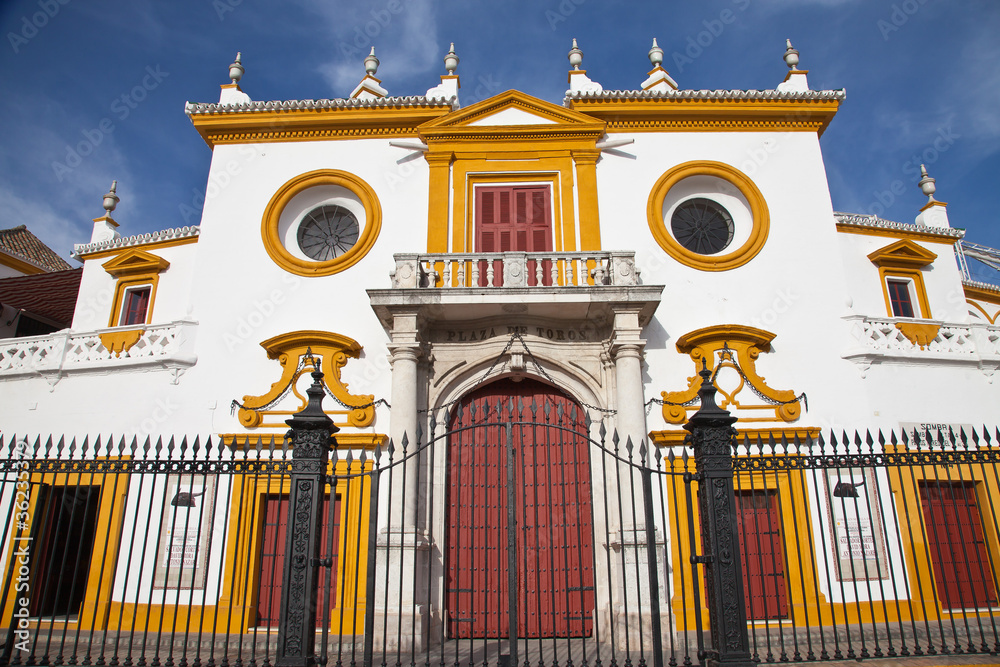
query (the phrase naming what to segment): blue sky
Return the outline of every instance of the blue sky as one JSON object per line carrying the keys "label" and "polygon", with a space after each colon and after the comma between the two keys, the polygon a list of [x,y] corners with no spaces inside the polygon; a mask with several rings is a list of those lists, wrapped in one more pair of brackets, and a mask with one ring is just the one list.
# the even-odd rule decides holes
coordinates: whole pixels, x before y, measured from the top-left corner
{"label": "blue sky", "polygon": [[0,123],[0,229],[23,223],[66,258],[74,243],[86,242],[111,179],[118,179],[121,202],[115,215],[126,235],[196,223],[212,154],[184,116],[184,101],[215,102],[237,49],[247,70],[241,86],[254,100],[346,97],[363,74],[362,60],[372,44],[382,62],[378,74],[391,95],[423,94],[443,72],[442,58],[452,40],[460,57],[463,105],[512,88],[558,103],[563,99],[571,38],[578,38],[588,75],[608,89],[636,89],[650,67],[646,55],[654,36],[665,51],[664,66],[684,89],[769,89],[782,81],[784,40],[791,37],[813,89],[846,89],[848,98],[822,140],[834,208],[911,222],[925,200],[916,185],[919,162],[926,161],[954,226],[966,228],[968,240],[1000,248],[1000,37],[1000,4],[992,0],[722,0],[698,2],[600,2],[596,0],[540,0],[533,2],[389,0],[354,2],[307,0],[186,0],[173,2],[90,0],[4,0],[0,6]]}

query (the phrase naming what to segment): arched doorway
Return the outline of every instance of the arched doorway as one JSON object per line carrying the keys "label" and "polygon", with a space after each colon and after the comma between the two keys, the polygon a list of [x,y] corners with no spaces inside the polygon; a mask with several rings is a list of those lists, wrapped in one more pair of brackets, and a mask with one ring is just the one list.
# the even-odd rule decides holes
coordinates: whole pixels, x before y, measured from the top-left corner
{"label": "arched doorway", "polygon": [[575,637],[591,635],[595,602],[594,544],[590,457],[585,414],[581,406],[561,390],[534,380],[501,379],[473,390],[455,407],[449,422],[446,579],[449,637],[510,637],[513,624],[517,637]]}

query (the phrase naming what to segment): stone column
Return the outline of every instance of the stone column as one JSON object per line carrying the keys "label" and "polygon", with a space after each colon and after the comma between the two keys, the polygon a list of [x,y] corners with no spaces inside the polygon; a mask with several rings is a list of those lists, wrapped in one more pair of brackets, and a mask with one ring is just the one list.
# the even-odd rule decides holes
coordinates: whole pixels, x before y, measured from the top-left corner
{"label": "stone column", "polygon": [[[385,489],[380,509],[387,512],[387,518],[379,520],[376,593],[375,647],[380,650],[383,646],[391,651],[414,648],[421,651],[428,638],[428,595],[426,579],[430,543],[426,533],[419,524],[419,505],[427,480],[422,477],[419,456],[413,456],[384,474],[380,482]],[[421,354],[418,331],[418,309],[393,311],[393,329],[389,346],[392,370],[391,393],[390,434],[394,447],[394,462],[417,451],[418,397],[418,360]],[[404,435],[407,442],[405,452],[403,448]]]}
{"label": "stone column", "polygon": [[[628,646],[633,649],[641,643],[648,646],[653,643],[651,620],[654,607],[664,614],[668,602],[662,584],[666,579],[664,569],[661,527],[647,525],[646,503],[659,497],[649,479],[643,479],[639,465],[643,459],[639,451],[645,446],[645,459],[649,465],[649,446],[646,442],[646,430],[642,368],[644,344],[639,321],[639,306],[625,304],[614,307],[614,329],[610,343],[610,351],[615,366],[616,402],[616,425],[621,456],[630,459],[634,465],[616,464],[615,480],[609,480],[608,488],[614,488],[613,496],[621,505],[621,522],[610,546],[614,551],[618,579],[613,611],[617,617],[615,642],[623,649]],[[626,449],[626,444],[630,439],[633,446],[631,456]],[[651,552],[657,560],[650,566]],[[654,664],[663,657],[654,655]]]}

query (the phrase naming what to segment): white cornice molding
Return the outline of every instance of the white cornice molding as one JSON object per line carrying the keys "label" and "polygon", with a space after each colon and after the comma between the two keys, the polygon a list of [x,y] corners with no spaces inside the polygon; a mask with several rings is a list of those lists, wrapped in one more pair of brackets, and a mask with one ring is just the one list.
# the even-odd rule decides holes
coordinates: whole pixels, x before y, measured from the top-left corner
{"label": "white cornice molding", "polygon": [[898,222],[882,219],[874,215],[833,212],[838,224],[862,228],[892,230],[924,234],[946,238],[959,239],[963,238],[966,231],[962,229],[935,227]]}
{"label": "white cornice molding", "polygon": [[120,248],[140,246],[163,241],[196,237],[200,235],[200,226],[185,226],[170,229],[114,239],[101,242],[75,245],[71,256],[76,259],[80,259],[84,255]]}
{"label": "white cornice molding", "polygon": [[185,113],[190,116],[196,115],[248,113],[270,111],[290,111],[362,108],[451,107],[457,99],[430,98],[423,96],[406,96],[404,97],[388,97],[373,99],[354,98],[350,99],[338,99],[266,101],[254,101],[236,104],[206,103],[196,103],[186,102]]}

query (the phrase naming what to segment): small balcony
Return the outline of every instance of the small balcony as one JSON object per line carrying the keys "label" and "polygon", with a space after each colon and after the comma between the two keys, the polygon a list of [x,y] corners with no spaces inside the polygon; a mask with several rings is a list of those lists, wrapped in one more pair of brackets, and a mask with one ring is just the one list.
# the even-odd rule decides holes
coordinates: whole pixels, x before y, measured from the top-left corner
{"label": "small balcony", "polygon": [[854,344],[842,356],[860,365],[864,373],[872,363],[904,363],[926,364],[930,362],[977,365],[988,377],[1000,368],[1000,326],[980,323],[963,324],[931,320],[916,320],[908,318],[875,318],[858,315],[843,318],[850,323]]}
{"label": "small balcony", "polygon": [[44,376],[52,385],[64,376],[76,373],[132,369],[151,370],[160,369],[172,371],[174,383],[182,372],[196,363],[193,347],[196,322],[182,320],[174,322],[137,328],[112,328],[81,332],[66,330],[41,336],[0,340],[0,378],[14,378],[20,376]]}
{"label": "small balcony", "polygon": [[580,252],[431,253],[395,254],[395,270],[390,274],[391,288],[368,290],[371,305],[387,330],[391,329],[394,312],[417,312],[433,321],[468,321],[487,318],[607,321],[616,309],[629,308],[636,310],[642,323],[647,322],[659,303],[663,285],[641,285],[633,251],[590,251]]}
{"label": "small balcony", "polygon": [[596,252],[556,253],[533,252],[421,254],[395,254],[396,268],[392,276],[393,288],[433,289],[466,288],[526,288],[632,286],[638,284],[638,273],[635,266],[634,253],[628,252]]}

